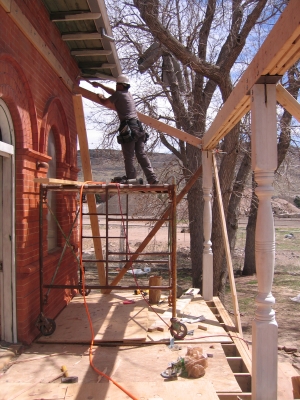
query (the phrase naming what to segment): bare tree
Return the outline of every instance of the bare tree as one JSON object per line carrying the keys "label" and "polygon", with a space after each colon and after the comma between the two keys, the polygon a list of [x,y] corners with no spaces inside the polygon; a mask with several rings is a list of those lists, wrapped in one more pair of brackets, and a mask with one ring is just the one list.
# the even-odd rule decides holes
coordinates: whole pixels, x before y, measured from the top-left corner
{"label": "bare tree", "polygon": [[[144,73],[135,97],[140,110],[156,118],[161,119],[197,137],[202,137],[220,106],[230,95],[234,82],[241,74],[253,49],[264,37],[281,12],[285,2],[284,0],[208,0],[204,2],[193,0],[134,0],[128,1],[112,2],[109,9],[113,11],[112,22],[125,72],[135,75],[138,71],[137,58],[139,58],[139,70]],[[202,270],[202,245],[203,241],[202,224],[202,188],[200,178],[187,195],[190,227],[193,285],[201,288]],[[240,149],[240,138],[241,128],[239,124],[225,137],[221,144],[223,152],[219,173],[222,194],[226,215],[231,196],[233,182],[236,172],[236,165]],[[177,156],[181,163],[184,178],[188,179],[201,164],[201,152],[196,148],[179,140],[157,133],[155,140],[159,138],[166,148]],[[214,206],[213,212],[214,294],[218,294],[222,288],[222,279],[223,244],[220,235],[221,229],[218,209]],[[256,36],[255,25],[269,20],[266,30],[260,29]],[[258,38],[255,43],[250,33]]]}

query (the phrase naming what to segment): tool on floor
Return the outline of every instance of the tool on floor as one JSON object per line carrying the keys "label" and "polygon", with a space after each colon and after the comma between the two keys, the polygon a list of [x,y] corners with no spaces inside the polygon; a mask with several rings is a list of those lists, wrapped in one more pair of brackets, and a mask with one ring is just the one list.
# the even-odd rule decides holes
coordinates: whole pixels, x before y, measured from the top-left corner
{"label": "tool on floor", "polygon": [[62,377],[61,379],[61,383],[68,383],[66,384],[73,383],[77,383],[78,381],[78,377],[76,376],[71,376],[69,377]]}
{"label": "tool on floor", "polygon": [[117,176],[117,177],[112,178],[111,183],[131,184],[137,184],[141,185],[143,184],[143,180],[142,178],[130,179],[129,179],[125,176],[121,177]]}
{"label": "tool on floor", "polygon": [[62,377],[68,377],[68,375],[69,377],[67,368],[64,364],[61,368],[61,370],[62,372],[54,378],[51,380],[47,382],[50,383]]}

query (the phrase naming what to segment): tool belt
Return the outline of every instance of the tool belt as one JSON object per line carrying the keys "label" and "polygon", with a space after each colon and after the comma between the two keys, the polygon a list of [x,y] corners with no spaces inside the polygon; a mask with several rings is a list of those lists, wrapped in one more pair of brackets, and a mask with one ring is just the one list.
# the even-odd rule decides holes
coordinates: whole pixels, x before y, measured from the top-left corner
{"label": "tool belt", "polygon": [[132,132],[128,124],[127,125],[127,121],[122,121],[119,128],[119,135],[117,136],[117,140],[119,144],[126,143],[130,142],[134,140],[132,134]]}
{"label": "tool belt", "polygon": [[133,141],[138,141],[141,137],[148,138],[148,135],[145,135],[145,132],[141,123],[138,119],[134,118],[130,118],[132,119],[122,121],[119,128],[119,135],[117,136],[117,140],[119,144],[126,143]]}

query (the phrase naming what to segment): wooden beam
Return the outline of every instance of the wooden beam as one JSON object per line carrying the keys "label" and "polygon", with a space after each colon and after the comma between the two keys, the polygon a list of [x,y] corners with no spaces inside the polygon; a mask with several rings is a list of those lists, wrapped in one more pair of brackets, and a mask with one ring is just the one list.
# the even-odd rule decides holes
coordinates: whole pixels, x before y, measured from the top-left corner
{"label": "wooden beam", "polygon": [[4,9],[5,11],[9,13],[11,8],[11,0],[0,0],[0,4]]}
{"label": "wooden beam", "polygon": [[234,324],[231,318],[218,297],[213,297],[213,302],[214,302],[219,314],[223,321],[225,330],[227,331],[234,343],[239,353],[242,358],[249,373],[251,374],[252,368],[252,360],[251,353],[247,344],[241,335],[237,331],[237,329]]}
{"label": "wooden beam", "polygon": [[[115,76],[117,77],[111,76],[103,73],[96,72],[95,74],[90,76],[90,79],[94,79],[99,78],[103,80],[107,80],[115,82],[117,81],[117,78],[119,75]],[[111,72],[114,73],[115,73],[115,71]],[[118,67],[117,68],[118,70]]]}
{"label": "wooden beam", "polygon": [[300,105],[296,99],[280,84],[279,83],[276,87],[276,100],[295,118],[300,122]]}
{"label": "wooden beam", "polygon": [[71,50],[71,55],[76,56],[105,56],[113,54],[111,50],[93,49],[78,49],[74,50]]}
{"label": "wooden beam", "polygon": [[[206,150],[215,148],[218,143],[233,127],[231,121],[235,118],[236,124],[238,121],[235,117],[236,113],[246,105],[244,104],[250,100],[248,98],[250,90],[262,75],[283,75],[294,62],[299,59],[300,41],[300,23],[299,0],[290,0],[286,8],[280,17],[251,63],[239,81],[206,133],[203,138],[203,148]],[[240,113],[240,118],[244,115]]]}
{"label": "wooden beam", "polygon": [[84,182],[69,180],[60,179],[52,178],[34,178],[34,182],[36,183],[43,184],[57,184],[82,185]]}
{"label": "wooden beam", "polygon": [[[170,126],[153,118],[138,112],[139,120],[143,123],[171,136],[175,137],[192,145],[196,147],[200,148],[202,143],[201,139],[187,133],[176,128]],[[74,86],[73,92],[81,94],[84,97],[96,103],[101,104],[97,94],[96,94],[78,86]],[[112,103],[111,106],[106,107],[114,110]]]}
{"label": "wooden beam", "polygon": [[240,335],[242,336],[242,329],[238,302],[234,277],[233,268],[228,237],[225,217],[221,192],[218,174],[218,172],[215,154],[213,154],[213,161],[214,171],[215,183],[217,194],[217,199],[219,207],[219,211],[221,219],[222,233],[225,251],[227,264],[228,274],[230,283],[232,299],[236,327]]}
{"label": "wooden beam", "polygon": [[[110,285],[111,286],[117,285],[117,284],[131,267],[132,265],[132,261],[134,261],[138,258],[140,254],[145,248],[152,239],[169,216],[171,212],[171,206],[168,206],[164,213],[162,215],[160,219],[154,226],[147,236],[132,255],[131,255],[130,259],[124,266],[117,276],[113,280]],[[181,201],[201,175],[202,173],[202,164],[196,171],[176,198],[176,206]],[[109,293],[111,292],[110,288],[103,293]]]}
{"label": "wooden beam", "polygon": [[102,35],[101,34],[97,32],[85,33],[79,32],[78,34],[77,32],[75,33],[64,34],[60,37],[62,37],[62,40],[66,41],[81,40],[100,40],[102,39]]}
{"label": "wooden beam", "polygon": [[145,123],[146,125],[150,126],[155,129],[170,136],[175,137],[196,147],[200,148],[202,144],[202,140],[201,139],[197,137],[180,130],[174,127],[168,125],[153,118],[138,112],[138,116],[141,122]]}
{"label": "wooden beam", "polygon": [[[73,95],[73,101],[75,116],[78,137],[79,141],[83,175],[85,181],[93,181],[91,166],[85,123],[82,99],[82,95]],[[90,216],[90,220],[96,258],[97,259],[103,260],[103,256],[102,245],[100,236],[100,232],[98,220],[95,195],[91,194],[87,194],[87,201],[89,209],[89,213],[95,214]],[[97,262],[98,276],[100,285],[105,286],[106,284],[106,280],[105,267],[103,262]]]}
{"label": "wooden beam", "polygon": [[100,18],[101,17],[101,13],[97,13],[85,12],[77,13],[79,12],[73,13],[69,11],[68,11],[66,12],[54,12],[50,14],[50,18],[52,22],[61,21],[69,21],[90,20],[95,20]]}
{"label": "wooden beam", "polygon": [[101,68],[103,69],[107,68],[109,69],[116,68],[116,64],[112,63],[102,63],[98,61],[95,61],[91,62],[87,62],[79,63],[79,65],[78,65],[80,69],[97,69]]}
{"label": "wooden beam", "polygon": [[0,3],[6,10],[10,3],[9,15],[18,27],[46,61],[63,81],[71,92],[73,87],[73,79],[71,79],[50,49],[42,38],[27,18],[14,0],[8,1],[0,0]]}

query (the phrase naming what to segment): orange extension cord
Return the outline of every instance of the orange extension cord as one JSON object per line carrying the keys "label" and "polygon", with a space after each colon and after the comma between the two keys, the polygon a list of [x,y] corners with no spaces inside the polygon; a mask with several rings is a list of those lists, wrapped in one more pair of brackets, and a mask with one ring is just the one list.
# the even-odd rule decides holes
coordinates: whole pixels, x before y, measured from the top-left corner
{"label": "orange extension cord", "polygon": [[[93,354],[92,349],[94,342],[94,331],[91,318],[86,300],[85,289],[85,274],[82,261],[82,247],[80,250],[80,267],[82,275],[82,289],[84,304],[89,322],[90,327],[91,335],[92,336],[89,350],[89,360],[91,366],[97,374],[104,377],[115,385],[132,399],[135,400],[140,400],[133,395],[123,387],[117,382],[96,367],[93,362]],[[96,184],[103,184],[104,182],[85,181],[81,187],[80,194],[80,235],[82,235],[82,196],[84,185],[89,183]],[[125,226],[122,209],[120,195],[120,185],[117,183],[114,184],[117,186],[118,192],[119,204],[121,216],[122,224],[124,229],[126,241],[127,249],[129,249],[128,236],[126,231]],[[142,296],[146,303],[152,310],[168,327],[170,330],[170,326],[166,322],[154,309],[145,297],[145,296],[141,290]],[[138,282],[133,270],[131,262],[132,272],[137,288],[139,288]],[[207,338],[207,336],[201,336],[199,337],[189,338],[189,340],[194,340],[203,338]],[[232,336],[244,341],[248,345],[247,341],[242,338],[236,336]],[[223,335],[210,335],[209,337],[225,336]]]}
{"label": "orange extension cord", "polygon": [[[115,385],[120,389],[132,399],[137,400],[139,399],[133,395],[123,387],[117,382],[96,367],[93,362],[92,348],[94,343],[94,332],[91,318],[86,300],[85,291],[85,275],[83,266],[82,261],[82,249],[80,249],[80,267],[82,274],[82,289],[84,304],[89,322],[92,337],[89,350],[89,360],[91,366],[97,374],[104,377]],[[89,183],[98,184],[104,182],[97,182],[87,181],[81,186],[80,195],[80,236],[82,232],[82,197],[83,189],[84,185]]]}

